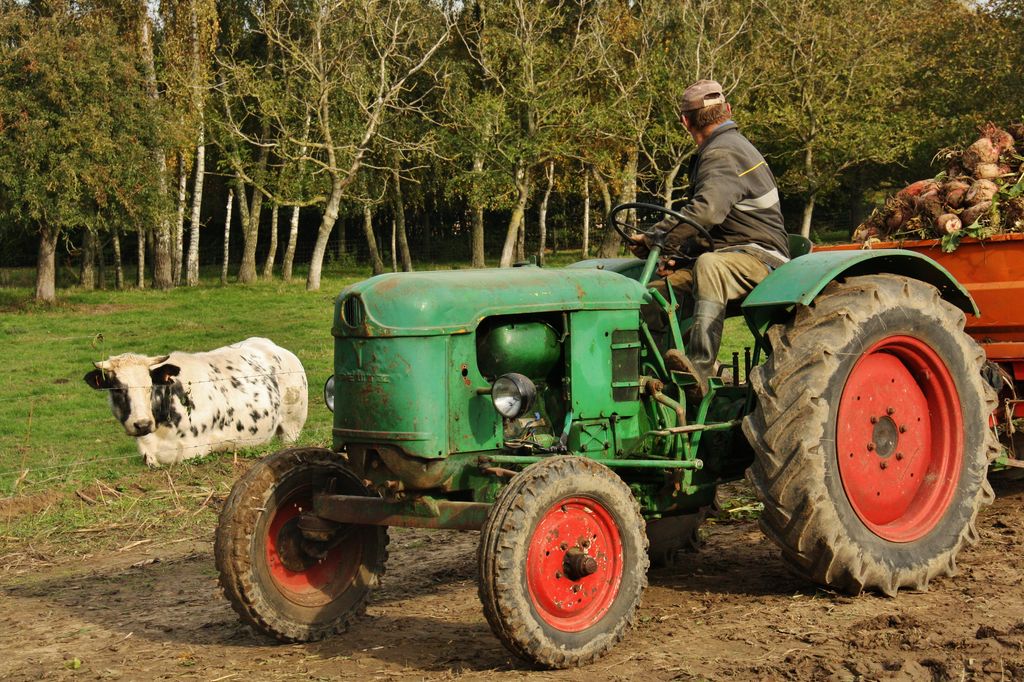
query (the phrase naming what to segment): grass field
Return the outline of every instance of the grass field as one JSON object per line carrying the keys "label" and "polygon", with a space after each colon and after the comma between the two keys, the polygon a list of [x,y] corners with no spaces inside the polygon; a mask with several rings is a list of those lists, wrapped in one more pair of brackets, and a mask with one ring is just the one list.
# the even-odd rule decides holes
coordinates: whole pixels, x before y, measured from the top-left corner
{"label": "grass field", "polygon": [[0,495],[36,489],[99,479],[106,480],[141,467],[134,441],[126,435],[112,416],[104,394],[90,389],[81,379],[95,361],[128,351],[154,355],[175,350],[203,351],[254,336],[265,336],[298,354],[308,373],[311,396],[310,417],[302,439],[312,442],[326,442],[329,435],[329,413],[324,409],[319,389],[330,373],[332,338],[329,330],[333,298],[343,287],[358,277],[325,279],[321,292],[306,292],[302,284],[262,283],[250,286],[205,286],[194,289],[181,288],[166,292],[142,291],[74,291],[63,294],[59,305],[50,309],[20,306],[29,292],[13,289],[0,290],[0,309],[4,310],[0,333],[5,352],[5,369],[0,384]]}
{"label": "grass field", "polygon": [[[203,351],[254,336],[264,336],[297,354],[306,369],[310,390],[309,417],[300,442],[326,446],[330,441],[330,414],[323,404],[320,388],[331,372],[332,342],[330,323],[334,297],[347,285],[366,276],[368,272],[335,270],[324,277],[320,292],[307,292],[301,279],[292,284],[262,282],[248,286],[215,284],[213,278],[196,289],[181,288],[165,292],[60,290],[57,306],[41,308],[30,303],[31,289],[20,287],[0,288],[0,343],[3,349],[4,370],[0,377],[0,535],[10,539],[80,532],[95,527],[119,526],[128,514],[139,523],[168,509],[181,509],[177,522],[189,523],[189,511],[212,496],[226,494],[234,475],[230,452],[162,471],[147,471],[132,440],[112,416],[105,395],[88,387],[82,378],[96,360],[129,351],[155,355],[173,350]],[[750,341],[740,319],[729,320],[722,358]],[[37,514],[2,514],[5,501],[8,508],[38,508]],[[275,441],[258,452],[240,453],[244,457],[254,457],[281,446]]]}

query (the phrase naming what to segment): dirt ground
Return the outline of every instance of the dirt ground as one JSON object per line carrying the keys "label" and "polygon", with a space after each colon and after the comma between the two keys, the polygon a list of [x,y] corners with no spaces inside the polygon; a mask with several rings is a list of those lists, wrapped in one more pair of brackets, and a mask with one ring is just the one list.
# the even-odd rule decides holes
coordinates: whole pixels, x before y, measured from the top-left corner
{"label": "dirt ground", "polygon": [[753,521],[711,522],[703,549],[685,557],[680,567],[653,570],[637,627],[610,655],[587,669],[553,672],[531,670],[510,656],[490,633],[476,595],[475,534],[393,529],[388,575],[365,617],[345,635],[313,645],[278,645],[243,628],[218,590],[210,541],[179,541],[48,564],[20,575],[0,577],[0,679],[197,679],[201,680],[474,679],[817,680],[1024,680],[1024,482],[998,484],[999,499],[979,517],[980,544],[961,554],[959,577],[936,581],[928,593],[902,593],[894,600],[868,595],[852,598],[817,590],[785,572],[777,550],[764,539]]}

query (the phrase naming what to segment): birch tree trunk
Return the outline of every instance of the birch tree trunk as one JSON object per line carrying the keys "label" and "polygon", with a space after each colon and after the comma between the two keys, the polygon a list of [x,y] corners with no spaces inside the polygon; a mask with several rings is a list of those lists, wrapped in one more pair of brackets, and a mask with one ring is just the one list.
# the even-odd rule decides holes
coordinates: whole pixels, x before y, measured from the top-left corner
{"label": "birch tree trunk", "polygon": [[[802,218],[801,229],[801,235],[806,238],[810,238],[810,231],[816,199],[817,190],[814,186],[813,150],[810,142],[808,142],[805,152],[804,159],[804,167],[805,173],[808,179],[808,196],[805,201]],[[812,125],[811,135],[814,132]]]}
{"label": "birch tree trunk", "polygon": [[[632,146],[626,156],[626,163],[623,169],[623,189],[618,199],[618,203],[625,204],[637,201],[637,164],[640,156],[637,146]],[[599,258],[615,258],[622,247],[622,239],[616,230],[612,229],[611,225],[604,224],[604,236],[601,240],[601,247],[597,254]],[[606,182],[601,188],[602,195],[606,195],[604,215],[607,223],[607,216],[611,211],[611,196]],[[635,211],[629,211],[629,218],[632,219],[635,215]]]}
{"label": "birch tree trunk", "polygon": [[[290,224],[289,237],[282,265],[282,277],[285,282],[290,282],[292,278],[294,257],[296,249],[300,212],[300,206],[293,206]],[[303,133],[303,140],[307,140],[309,137],[312,115],[307,112],[304,124]],[[307,145],[303,144],[300,149],[300,158],[304,158],[307,151]],[[304,160],[300,160],[298,167],[300,174],[305,165]]]}
{"label": "birch tree trunk", "polygon": [[[254,186],[251,202],[245,212],[246,219],[243,223],[243,253],[237,280],[241,283],[252,283],[257,279],[256,266],[256,252],[259,228],[262,211],[263,195],[259,188]],[[260,169],[266,165],[266,146],[260,151]],[[243,192],[240,196],[240,202],[245,203],[245,196]]]}
{"label": "birch tree trunk", "polygon": [[140,226],[138,233],[137,252],[138,271],[137,272],[137,287],[144,290],[146,282],[145,274],[146,252],[146,237],[145,228]]}
{"label": "birch tree trunk", "polygon": [[290,223],[289,237],[288,242],[284,256],[282,268],[282,277],[285,282],[290,282],[292,278],[294,256],[296,250],[300,211],[299,206],[293,206]]}
{"label": "birch tree trunk", "polygon": [[224,226],[223,253],[221,276],[220,280],[222,284],[226,285],[228,280],[229,250],[230,242],[230,231],[232,211],[234,200],[234,189],[229,187],[226,209],[226,214]]}
{"label": "birch tree trunk", "polygon": [[55,253],[59,234],[59,230],[44,225],[40,230],[40,243],[38,252],[35,294],[35,302],[50,303],[55,302],[55,281],[56,277],[55,260]]}
{"label": "birch tree trunk", "polygon": [[384,273],[384,266],[377,247],[376,238],[374,234],[372,218],[372,211],[369,204],[363,204],[363,224],[364,234],[367,241],[372,268],[372,274],[377,275]]}
{"label": "birch tree trunk", "polygon": [[198,285],[199,277],[199,247],[201,224],[201,208],[204,184],[205,168],[205,136],[204,123],[201,119],[199,127],[198,142],[196,147],[195,168],[195,177],[193,187],[190,227],[189,247],[187,265],[186,282],[188,286],[193,287]]}
{"label": "birch tree trunk", "polygon": [[484,207],[478,205],[473,209],[472,226],[472,268],[486,268]]}
{"label": "birch tree trunk", "polygon": [[[478,196],[479,188],[475,186],[472,198],[473,204],[472,208],[473,212],[471,239],[472,243],[472,268],[486,268],[485,253],[484,209],[483,204]],[[484,160],[482,153],[476,152],[473,158],[473,169],[474,177],[478,178],[482,175]]]}
{"label": "birch tree trunk", "polygon": [[115,227],[112,232],[112,242],[114,253],[115,277],[115,288],[118,290],[124,290],[124,278],[123,265],[120,236],[120,230]]}
{"label": "birch tree trunk", "polygon": [[246,199],[246,185],[244,180],[240,174],[236,174],[233,179],[235,202],[237,203],[240,222],[244,233],[250,219],[249,206]]}
{"label": "birch tree trunk", "polygon": [[585,168],[584,173],[583,198],[584,203],[583,210],[583,225],[582,244],[581,255],[583,259],[588,258],[589,250],[590,224],[590,216],[591,212],[590,199],[590,171]]}
{"label": "birch tree trunk", "polygon": [[399,160],[396,153],[393,160],[392,170],[393,190],[393,207],[396,226],[398,245],[401,255],[402,269],[405,273],[412,271],[412,261],[407,239],[404,203],[401,188],[401,182]]}
{"label": "birch tree trunk", "polygon": [[173,232],[173,247],[172,280],[175,285],[180,285],[183,280],[183,245],[184,225],[187,191],[187,177],[185,160],[183,152],[178,152],[178,182],[177,205],[177,217]]}
{"label": "birch tree trunk", "polygon": [[801,226],[801,235],[806,238],[810,238],[810,232],[812,223],[812,219],[816,201],[816,194],[811,194],[806,200],[804,205]]}
{"label": "birch tree trunk", "polygon": [[343,188],[341,178],[336,176],[333,181],[331,193],[325,206],[311,258],[306,287],[309,291],[317,291],[320,287],[323,260],[331,233],[337,220]]}
{"label": "birch tree trunk", "polygon": [[271,218],[271,230],[269,250],[265,261],[262,276],[264,280],[272,279],[278,244],[278,224],[279,206],[275,201],[272,205]]}
{"label": "birch tree trunk", "polygon": [[499,267],[511,267],[513,263],[514,252],[518,238],[520,229],[524,219],[529,187],[529,173],[521,159],[517,164],[515,176],[515,185],[517,192],[517,199],[510,218],[500,260]]}
{"label": "birch tree trunk", "polygon": [[[154,229],[153,270],[153,287],[160,289],[169,289],[173,287],[171,260],[171,226],[166,214],[161,212]],[[152,37],[152,25],[148,16],[148,2],[141,0],[138,9],[140,13],[140,43],[149,95],[154,102],[159,99],[156,77],[155,61]],[[158,194],[163,197],[167,195],[167,174],[165,153],[162,148],[153,149],[153,161],[157,178]]]}
{"label": "birch tree trunk", "polygon": [[391,221],[390,246],[391,250],[392,272],[398,272],[396,241],[397,224],[393,217]]}
{"label": "birch tree trunk", "polygon": [[539,207],[538,227],[539,233],[538,264],[543,266],[545,254],[547,233],[546,219],[549,199],[552,191],[554,174],[554,161],[548,161],[544,169],[546,183],[543,197]]}
{"label": "birch tree trunk", "polygon": [[619,235],[611,226],[606,224],[608,215],[612,207],[612,198],[609,185],[596,171],[594,177],[601,191],[604,208],[602,219],[603,233],[600,245],[598,247],[596,256],[599,258],[610,258],[617,255],[619,246]]}
{"label": "birch tree trunk", "polygon": [[526,261],[525,246],[526,218],[525,207],[521,218],[519,222],[519,226],[515,246],[515,262],[522,262]]}
{"label": "birch tree trunk", "polygon": [[663,206],[669,208],[673,208],[673,197],[675,189],[675,183],[682,166],[682,161],[680,158],[673,166],[669,168],[664,177],[662,194]]}

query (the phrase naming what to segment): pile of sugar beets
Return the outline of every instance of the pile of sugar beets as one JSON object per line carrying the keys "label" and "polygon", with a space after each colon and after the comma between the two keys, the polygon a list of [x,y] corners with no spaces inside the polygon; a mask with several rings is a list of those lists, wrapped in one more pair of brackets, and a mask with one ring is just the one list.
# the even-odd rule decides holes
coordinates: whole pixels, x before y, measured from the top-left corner
{"label": "pile of sugar beets", "polygon": [[[981,137],[962,151],[955,148],[945,150],[938,155],[946,164],[946,169],[934,178],[914,182],[887,199],[883,208],[875,210],[852,234],[853,241],[865,243],[886,240],[941,238],[944,250],[954,250],[963,236],[982,238],[1005,232],[1024,232],[1024,143],[1024,123],[1017,123],[1001,128],[990,122],[981,128]],[[1015,148],[1015,140],[1020,142],[1021,152]]]}

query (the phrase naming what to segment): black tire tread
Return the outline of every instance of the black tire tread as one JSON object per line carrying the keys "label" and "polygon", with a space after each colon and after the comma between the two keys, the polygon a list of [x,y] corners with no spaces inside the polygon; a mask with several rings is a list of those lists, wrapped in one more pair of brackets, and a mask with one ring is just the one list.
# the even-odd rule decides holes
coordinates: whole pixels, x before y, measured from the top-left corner
{"label": "black tire tread", "polygon": [[[560,456],[548,458],[529,467],[519,474],[503,489],[489,515],[481,534],[478,555],[480,577],[478,590],[485,616],[495,636],[516,656],[546,668],[565,668],[586,665],[595,661],[616,645],[634,624],[642,593],[647,586],[648,542],[639,504],[623,481],[611,470],[587,458],[576,456]],[[536,624],[523,617],[523,605],[516,600],[522,589],[515,583],[518,545],[511,541],[510,532],[524,527],[529,511],[535,508],[534,493],[550,486],[564,486],[568,491],[581,480],[596,477],[613,488],[622,500],[628,499],[639,541],[637,574],[639,582],[635,601],[624,617],[611,631],[597,637],[585,646],[571,651],[559,647],[550,641]]]}
{"label": "black tire tread", "polygon": [[[942,299],[934,287],[909,278],[892,275],[875,275],[831,283],[810,307],[799,307],[789,324],[772,326],[767,335],[773,352],[765,363],[751,371],[751,381],[759,400],[756,409],[744,419],[743,430],[758,456],[746,475],[766,508],[760,519],[761,530],[781,548],[783,557],[793,571],[811,581],[854,593],[873,589],[892,596],[900,589],[926,590],[931,579],[956,573],[955,557],[962,547],[977,542],[976,518],[979,507],[992,501],[993,492],[983,472],[970,519],[949,551],[909,570],[893,570],[861,552],[844,533],[836,513],[823,499],[825,470],[820,450],[821,427],[828,419],[829,405],[820,397],[840,362],[833,350],[844,348],[856,337],[859,326],[883,306],[922,304],[947,328],[961,332],[958,344],[968,366],[978,366],[977,374],[966,377],[989,411],[996,406],[996,394],[983,380],[980,371],[985,358],[979,347],[964,333],[964,313]],[[985,458],[972,463],[972,467],[984,467],[998,455],[998,442],[988,429]]]}
{"label": "black tire tread", "polygon": [[[342,632],[358,617],[364,614],[371,590],[367,590],[357,604],[340,618],[320,625],[298,623],[283,616],[266,600],[254,578],[250,552],[251,542],[264,505],[275,485],[283,475],[308,467],[335,469],[354,477],[332,451],[322,448],[297,447],[285,449],[271,454],[253,466],[235,483],[219,517],[214,546],[215,563],[219,573],[219,582],[227,600],[243,622],[261,632],[287,643],[317,641]],[[377,556],[369,559],[375,570],[375,583],[370,587],[377,587],[384,572],[388,553],[388,537],[386,529],[382,529],[383,542],[379,543]]]}

